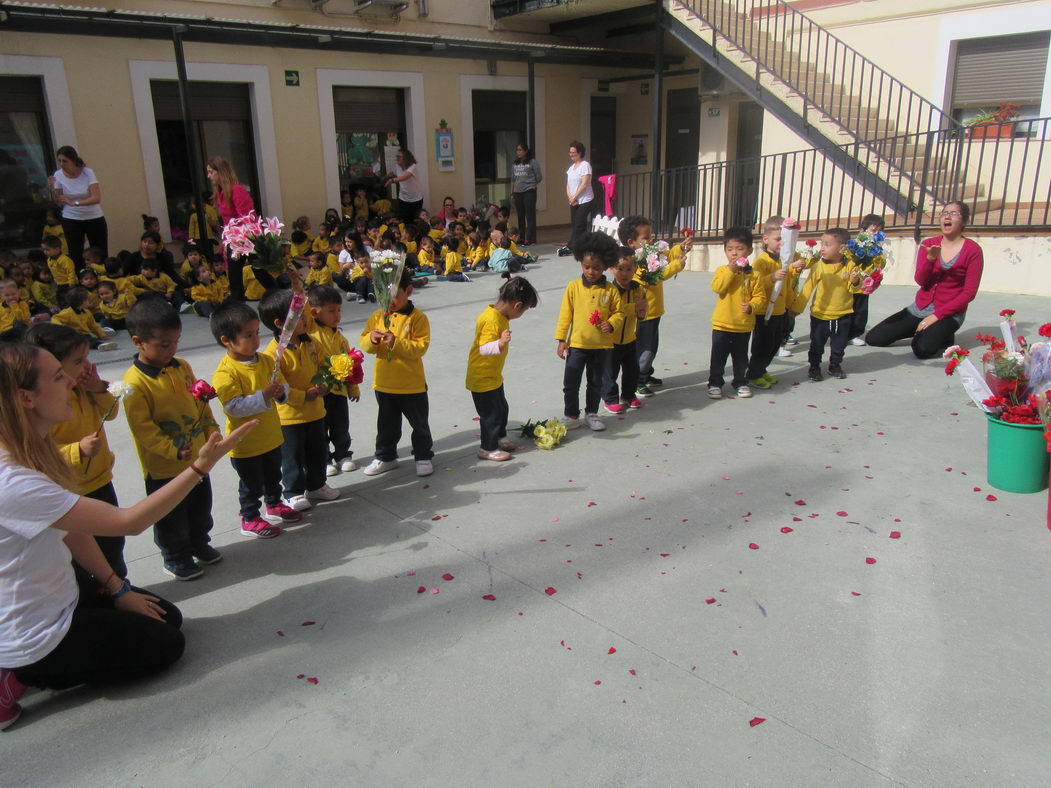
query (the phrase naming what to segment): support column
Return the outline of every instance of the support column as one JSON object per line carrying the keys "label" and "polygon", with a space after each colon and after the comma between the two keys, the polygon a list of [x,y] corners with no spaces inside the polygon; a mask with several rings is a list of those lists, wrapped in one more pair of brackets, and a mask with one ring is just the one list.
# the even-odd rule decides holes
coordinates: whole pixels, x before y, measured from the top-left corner
{"label": "support column", "polygon": [[653,156],[651,176],[652,191],[651,196],[652,213],[651,218],[654,223],[654,230],[658,233],[662,232],[664,222],[662,216],[662,207],[663,185],[661,177],[663,107],[664,40],[664,11],[663,0],[655,0],[655,69],[653,91],[653,118],[652,133],[653,139],[652,152]]}
{"label": "support column", "polygon": [[195,240],[205,260],[212,261],[212,248],[208,240],[208,227],[204,207],[201,165],[203,164],[201,153],[200,142],[192,115],[184,54],[181,35],[186,31],[175,25],[172,29],[172,39],[175,55],[181,109],[190,167],[190,172],[195,204],[199,238]]}
{"label": "support column", "polygon": [[526,141],[532,155],[535,157],[535,77],[534,62],[531,56],[527,61],[527,85],[526,108],[526,132],[527,136]]}

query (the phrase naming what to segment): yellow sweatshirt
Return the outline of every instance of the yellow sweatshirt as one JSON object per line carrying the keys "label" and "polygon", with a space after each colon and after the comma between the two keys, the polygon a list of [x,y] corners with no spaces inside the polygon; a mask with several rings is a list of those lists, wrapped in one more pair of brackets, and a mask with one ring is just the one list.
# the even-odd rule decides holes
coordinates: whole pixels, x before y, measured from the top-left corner
{"label": "yellow sweatshirt", "polygon": [[[664,305],[663,288],[664,282],[681,272],[684,268],[685,262],[685,255],[681,244],[677,244],[668,251],[668,266],[665,268],[662,281],[654,285],[646,285],[647,311],[645,320],[650,320],[662,317],[665,311]],[[634,279],[645,285],[639,272]]]}
{"label": "yellow sweatshirt", "polygon": [[638,303],[646,299],[646,287],[633,279],[629,284],[629,288],[623,289],[616,280],[612,283],[619,293],[621,298],[622,312],[624,316],[624,321],[619,331],[614,333],[614,345],[620,345],[629,344],[637,338],[637,325],[638,321],[636,308]]}
{"label": "yellow sweatshirt", "polygon": [[444,274],[447,276],[452,273],[462,273],[462,265],[460,253],[454,251],[450,251],[444,255]]}
{"label": "yellow sweatshirt", "polygon": [[33,281],[30,286],[30,298],[32,302],[52,309],[57,308],[57,289],[54,283],[48,282]]}
{"label": "yellow sweatshirt", "polygon": [[48,258],[47,263],[52,275],[55,285],[60,286],[66,285],[71,286],[76,284],[76,275],[74,263],[66,254],[62,254],[55,258]]}
{"label": "yellow sweatshirt", "polygon": [[117,296],[111,304],[100,301],[98,308],[105,318],[114,319],[121,319],[125,318],[132,305],[137,301],[136,297],[128,292]]}
{"label": "yellow sweatshirt", "polygon": [[304,256],[312,250],[313,240],[315,240],[308,235],[306,240],[299,244],[291,243],[290,248],[290,255],[294,258]]}
{"label": "yellow sweatshirt", "polygon": [[264,287],[255,276],[254,270],[250,265],[246,265],[243,269],[242,279],[246,300],[256,301],[260,300],[266,291]]}
{"label": "yellow sweatshirt", "polygon": [[69,255],[68,245],[62,224],[52,225],[45,224],[42,234],[42,240],[51,237],[55,237],[60,241],[61,245],[62,255]]}
{"label": "yellow sweatshirt", "polygon": [[96,321],[91,311],[87,309],[76,310],[71,307],[67,307],[53,316],[51,322],[70,327],[84,334],[89,334],[101,339],[106,337],[105,333]]}
{"label": "yellow sweatshirt", "polygon": [[[594,285],[587,285],[582,276],[569,283],[565,289],[556,325],[555,340],[566,341],[570,347],[582,349],[605,349],[613,347],[615,336],[620,332],[624,319],[620,293],[616,287],[604,278]],[[603,333],[597,325],[591,324],[591,317],[597,310],[600,318],[599,322],[608,321],[613,329],[612,333]]]}
{"label": "yellow sweatshirt", "polygon": [[28,326],[30,318],[28,305],[23,301],[19,301],[12,304],[0,302],[0,333],[11,330],[14,326],[14,324],[19,322]]}
{"label": "yellow sweatshirt", "polygon": [[86,303],[85,304],[85,308],[91,310],[93,314],[100,311],[99,307],[101,302],[96,289],[91,289],[85,288],[88,294]]}
{"label": "yellow sweatshirt", "polygon": [[161,293],[169,297],[173,294],[176,287],[176,284],[173,279],[163,272],[159,272],[157,276],[151,279],[148,278],[144,275],[135,275],[127,277],[128,282],[141,289]]}
{"label": "yellow sweatshirt", "polygon": [[[728,263],[717,268],[712,279],[711,289],[719,295],[712,317],[712,327],[717,330],[734,333],[749,333],[754,329],[755,317],[765,312],[767,297],[763,282],[763,277],[754,270],[748,273],[742,273],[736,266]],[[751,304],[751,313],[744,313],[741,306],[745,303]]]}
{"label": "yellow sweatshirt", "polygon": [[214,304],[220,304],[225,300],[226,294],[221,283],[214,281],[207,285],[199,283],[195,285],[191,288],[191,297],[194,302],[206,302]]}
{"label": "yellow sweatshirt", "polygon": [[490,255],[490,245],[488,241],[482,241],[477,246],[472,249],[469,249],[466,256],[468,260],[473,266],[478,264],[482,260],[486,258]]}
{"label": "yellow sweatshirt", "polygon": [[367,220],[369,216],[369,204],[366,196],[355,196],[352,201],[354,212],[354,218],[357,219],[361,218]]}
{"label": "yellow sweatshirt", "polygon": [[114,278],[107,276],[99,276],[99,282],[107,281],[113,283],[116,288],[118,293],[125,293],[137,296],[147,291],[147,289],[136,285],[131,281],[133,277],[120,277]]}
{"label": "yellow sweatshirt", "polygon": [[854,264],[840,263],[830,263],[822,260],[815,264],[799,295],[791,307],[792,311],[798,314],[804,311],[812,294],[814,294],[814,302],[811,308],[811,315],[821,320],[834,320],[853,313],[853,294],[849,280],[855,269]]}
{"label": "yellow sweatshirt", "polygon": [[333,279],[333,271],[327,265],[319,269],[311,268],[305,280],[305,287],[309,287],[319,285],[332,285]]}
{"label": "yellow sweatshirt", "polygon": [[[145,476],[155,479],[168,479],[177,475],[189,466],[210,434],[218,429],[208,403],[196,401],[189,391],[196,379],[189,362],[175,357],[167,367],[159,368],[146,364],[136,357],[122,379],[134,387],[134,393],[124,398],[123,407]],[[180,460],[174,438],[179,434],[185,435],[195,426],[203,431],[191,439],[190,459]]]}
{"label": "yellow sweatshirt", "polygon": [[[71,401],[73,412],[71,419],[52,428],[51,434],[64,458],[73,470],[78,486],[77,493],[87,495],[113,480],[112,474],[115,458],[109,446],[105,429],[100,430],[103,416],[109,413],[108,420],[116,419],[117,409],[110,410],[115,399],[106,392],[96,393],[84,391],[79,385],[72,389]],[[81,453],[79,443],[81,439],[96,432],[99,429],[100,449],[93,458],[84,457]]]}
{"label": "yellow sweatshirt", "polygon": [[[332,355],[346,355],[350,349],[350,343],[339,328],[331,328],[316,322],[309,335],[318,348],[320,360],[324,362]],[[348,396],[356,399],[360,397],[360,389],[357,384],[353,384],[348,387],[341,384],[330,389],[330,393]]]}
{"label": "yellow sweatshirt", "polygon": [[425,249],[421,249],[418,253],[417,258],[419,267],[424,268],[434,268],[434,253]]}
{"label": "yellow sweatshirt", "polygon": [[[242,397],[249,397],[269,386],[274,368],[274,358],[265,354],[257,354],[254,362],[240,362],[227,355],[223,356],[212,378],[212,385],[218,393],[218,398],[224,409],[231,400]],[[246,417],[234,417],[227,414],[226,424],[227,434],[249,420],[256,419],[260,423],[229,453],[232,458],[243,458],[259,456],[276,448],[284,442],[276,403],[271,402],[270,407]],[[284,377],[279,373],[277,380],[284,384]]]}
{"label": "yellow sweatshirt", "polygon": [[311,246],[312,251],[319,252],[323,252],[328,253],[330,246],[329,237],[320,235],[314,239]]}
{"label": "yellow sweatshirt", "polygon": [[428,231],[428,235],[437,243],[441,241],[445,234],[442,229],[432,229]]}
{"label": "yellow sweatshirt", "polygon": [[[753,269],[762,277],[768,300],[772,295],[775,281],[773,275],[781,266],[780,258],[775,258],[764,250],[757,257],[752,264]],[[793,269],[789,266],[780,292],[772,313],[773,317],[783,315],[794,298],[794,279],[795,275]],[[796,253],[794,259],[799,259],[800,255]]]}
{"label": "yellow sweatshirt", "polygon": [[502,372],[507,355],[506,347],[496,354],[482,355],[481,347],[500,339],[502,332],[509,329],[509,320],[491,304],[477,317],[473,342],[469,351],[466,378],[466,388],[473,392],[485,392],[497,389],[504,384]]}
{"label": "yellow sweatshirt", "polygon": [[[305,334],[301,334],[296,341],[296,345],[287,347],[281,355],[280,362],[281,373],[289,386],[288,396],[285,403],[278,404],[277,411],[282,425],[290,425],[308,423],[325,417],[326,413],[323,397],[317,397],[311,400],[306,399],[307,390],[316,385],[311,381],[318,371],[320,360],[320,351],[316,344]],[[277,338],[271,340],[264,352],[272,359],[276,358]]]}
{"label": "yellow sweatshirt", "polygon": [[370,279],[373,279],[373,273],[371,267],[366,268],[358,264],[355,264],[350,273],[350,281],[353,282],[363,277]]}
{"label": "yellow sweatshirt", "polygon": [[391,314],[391,324],[389,330],[396,336],[389,361],[386,346],[373,344],[370,335],[372,330],[385,331],[382,309],[375,311],[370,317],[360,337],[360,343],[364,352],[376,355],[373,390],[395,394],[423,393],[427,391],[423,360],[430,343],[430,329],[428,317],[409,301],[403,309]]}

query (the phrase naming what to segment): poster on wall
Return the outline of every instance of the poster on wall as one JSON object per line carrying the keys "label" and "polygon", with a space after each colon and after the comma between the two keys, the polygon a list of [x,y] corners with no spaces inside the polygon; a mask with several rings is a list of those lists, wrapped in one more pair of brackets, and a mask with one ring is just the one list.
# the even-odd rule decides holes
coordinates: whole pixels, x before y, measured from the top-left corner
{"label": "poster on wall", "polygon": [[630,165],[648,165],[648,155],[647,151],[648,145],[648,134],[634,134],[631,136],[630,159]]}

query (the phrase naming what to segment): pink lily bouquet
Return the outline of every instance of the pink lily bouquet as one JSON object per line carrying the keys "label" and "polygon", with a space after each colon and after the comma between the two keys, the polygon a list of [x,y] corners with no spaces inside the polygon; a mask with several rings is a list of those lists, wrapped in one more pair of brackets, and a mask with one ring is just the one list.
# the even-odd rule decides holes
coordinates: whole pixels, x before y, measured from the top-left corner
{"label": "pink lily bouquet", "polygon": [[640,277],[645,284],[651,286],[660,283],[664,278],[664,272],[668,265],[668,254],[670,247],[666,241],[661,240],[654,243],[642,243],[635,253],[635,258]]}
{"label": "pink lily bouquet", "polygon": [[284,225],[277,217],[270,217],[264,220],[253,211],[243,217],[233,219],[226,224],[222,233],[222,247],[229,250],[231,257],[238,260],[243,256],[249,256],[252,267],[274,274],[279,274],[285,271],[280,235]]}

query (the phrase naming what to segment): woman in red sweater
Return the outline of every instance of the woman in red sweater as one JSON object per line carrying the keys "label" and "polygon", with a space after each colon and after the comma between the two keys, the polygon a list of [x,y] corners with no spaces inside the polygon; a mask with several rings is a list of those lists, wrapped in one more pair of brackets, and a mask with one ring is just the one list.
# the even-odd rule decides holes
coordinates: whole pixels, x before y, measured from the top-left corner
{"label": "woman in red sweater", "polygon": [[970,217],[969,207],[960,202],[949,202],[941,214],[942,236],[923,239],[917,254],[915,277],[919,290],[913,303],[871,329],[865,338],[869,346],[886,347],[899,340],[912,337],[912,351],[920,359],[933,358],[955,343],[954,335],[963,323],[967,306],[977,294],[984,265],[982,247],[962,234]]}
{"label": "woman in red sweater", "polygon": [[[215,205],[219,213],[221,221],[224,226],[233,219],[244,217],[255,210],[254,202],[250,193],[239,181],[231,164],[223,157],[217,156],[208,160],[206,167],[207,178],[214,188]],[[244,301],[243,268],[249,261],[244,257],[237,260],[227,257],[229,282],[232,297],[237,300]],[[275,288],[277,284],[271,275],[258,268],[255,272],[257,279],[263,287],[269,290]]]}

